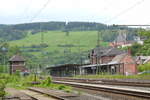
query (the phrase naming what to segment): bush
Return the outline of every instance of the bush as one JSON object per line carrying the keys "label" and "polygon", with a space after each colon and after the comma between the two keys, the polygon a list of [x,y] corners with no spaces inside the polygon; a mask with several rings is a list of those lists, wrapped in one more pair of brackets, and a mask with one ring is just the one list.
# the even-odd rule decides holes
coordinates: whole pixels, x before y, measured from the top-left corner
{"label": "bush", "polygon": [[65,85],[61,85],[57,88],[60,90],[63,90],[67,87]]}
{"label": "bush", "polygon": [[52,81],[51,77],[47,77],[47,79],[42,82],[42,85],[46,86],[50,86],[52,82]]}
{"label": "bush", "polygon": [[150,63],[145,63],[147,64],[140,65],[138,66],[138,70],[139,72],[146,71],[150,70]]}
{"label": "bush", "polygon": [[0,80],[0,97],[3,97],[5,94],[5,89],[4,91],[6,83],[6,82],[3,78],[3,80]]}
{"label": "bush", "polygon": [[20,70],[18,70],[13,74],[15,75],[19,77],[20,77]]}

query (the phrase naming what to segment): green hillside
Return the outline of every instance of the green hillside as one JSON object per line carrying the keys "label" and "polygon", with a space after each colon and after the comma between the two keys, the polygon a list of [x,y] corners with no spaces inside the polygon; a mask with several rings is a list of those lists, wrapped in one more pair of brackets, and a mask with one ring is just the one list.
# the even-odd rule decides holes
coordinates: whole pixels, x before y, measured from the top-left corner
{"label": "green hillside", "polygon": [[[46,63],[54,64],[63,63],[77,63],[81,61],[79,59],[81,55],[84,58],[82,59],[86,59],[88,55],[88,50],[89,50],[95,47],[97,43],[97,31],[72,31],[68,33],[60,31],[50,31],[46,32],[43,32],[43,43],[47,46],[43,48],[41,48],[35,47],[41,44],[41,33],[36,34],[32,35],[33,34],[28,34],[28,36],[23,39],[19,40],[11,41],[10,44],[12,46],[16,45],[17,46],[21,47],[21,51],[22,50],[35,55],[39,57],[41,57],[41,53],[43,57],[44,56]],[[29,49],[32,50],[37,50],[36,52],[32,51],[33,52],[28,51]],[[107,43],[102,43],[102,45],[107,45]],[[68,58],[69,60],[69,61],[67,60]]]}

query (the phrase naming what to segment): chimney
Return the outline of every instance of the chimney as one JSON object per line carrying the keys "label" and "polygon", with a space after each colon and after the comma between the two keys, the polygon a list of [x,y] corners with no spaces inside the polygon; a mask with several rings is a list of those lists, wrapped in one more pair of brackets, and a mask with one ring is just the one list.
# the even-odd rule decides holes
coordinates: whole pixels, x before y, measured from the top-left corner
{"label": "chimney", "polygon": [[132,48],[128,47],[127,54],[130,55],[131,55],[131,49]]}

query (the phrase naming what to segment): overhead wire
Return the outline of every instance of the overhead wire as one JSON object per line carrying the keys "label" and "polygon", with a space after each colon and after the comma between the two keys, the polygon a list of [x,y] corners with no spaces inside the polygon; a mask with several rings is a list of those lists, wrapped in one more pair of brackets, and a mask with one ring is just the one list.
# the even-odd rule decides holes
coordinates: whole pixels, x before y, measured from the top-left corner
{"label": "overhead wire", "polygon": [[44,10],[47,6],[51,0],[47,0],[47,1],[37,13],[31,18],[29,22],[31,22]]}
{"label": "overhead wire", "polygon": [[[35,14],[29,21],[29,23],[32,23],[34,19],[38,17],[39,14],[40,16],[40,14],[47,6],[50,2],[52,0],[47,0],[45,4],[44,2],[44,4],[41,8],[41,9],[38,10]],[[41,27],[42,29],[41,24],[40,22],[39,24],[39,29],[41,33],[41,44],[45,43],[44,42],[44,35],[41,31]],[[41,48],[41,54],[45,54],[43,52],[43,48]],[[44,63],[40,62],[41,65]],[[42,61],[42,60],[41,59],[41,61]]]}
{"label": "overhead wire", "polygon": [[130,11],[132,10],[130,9],[133,9],[137,6],[143,3],[145,0],[141,0],[137,2],[131,6],[127,8],[115,15],[115,16],[111,18],[104,22],[106,23],[110,22],[117,18]]}
{"label": "overhead wire", "polygon": [[30,5],[31,7],[32,0],[29,0],[27,7],[24,9],[21,15],[25,15],[24,16],[28,17],[30,16],[26,13],[29,13]]}

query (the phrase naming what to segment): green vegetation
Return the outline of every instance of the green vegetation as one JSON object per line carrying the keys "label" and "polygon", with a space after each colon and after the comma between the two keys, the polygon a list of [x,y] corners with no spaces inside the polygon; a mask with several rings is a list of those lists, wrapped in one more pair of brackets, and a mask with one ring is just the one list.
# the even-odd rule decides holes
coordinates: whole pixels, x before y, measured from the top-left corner
{"label": "green vegetation", "polygon": [[1,97],[5,95],[5,90],[4,92],[5,87],[9,87],[17,89],[25,89],[29,87],[39,87],[48,88],[62,90],[67,92],[71,92],[71,87],[59,84],[56,84],[52,83],[52,80],[50,76],[46,77],[48,78],[41,79],[38,77],[36,77],[36,82],[35,80],[35,76],[33,75],[28,76],[24,77],[19,75],[18,72],[17,73],[12,75],[4,74],[0,74],[0,97]]}
{"label": "green vegetation", "polygon": [[[30,32],[31,34],[35,34],[41,31],[44,32],[47,31],[54,31],[58,30],[66,32],[71,31],[91,31],[95,30],[93,31],[108,29],[118,29],[121,27],[108,26],[104,24],[92,22],[69,22],[67,25],[66,22],[41,22],[39,23],[28,23],[24,24],[10,25],[0,25],[0,41],[3,41],[8,40],[8,41],[12,40],[16,40],[25,38],[29,33]],[[126,27],[124,27],[124,29],[129,29]],[[41,30],[40,29],[41,26]]]}
{"label": "green vegetation", "polygon": [[[11,40],[15,40],[22,39],[28,35],[28,32],[31,32],[31,34],[35,34],[41,31],[54,31],[58,30],[63,31],[79,31],[96,30],[103,29],[107,27],[106,25],[100,23],[84,22],[69,22],[66,26],[66,23],[64,22],[41,22],[39,23],[28,23],[24,24],[10,25],[0,25],[0,41]],[[43,30],[40,30],[40,26],[41,28]],[[112,26],[109,27],[112,28]]]}
{"label": "green vegetation", "polygon": [[5,90],[6,85],[8,82],[8,76],[4,74],[0,74],[0,99],[5,96],[5,93],[6,95],[4,88]]}
{"label": "green vegetation", "polygon": [[[10,46],[14,46],[17,45],[23,53],[26,53],[25,57],[26,55],[27,57],[27,53],[32,55],[34,55],[29,57],[30,59],[32,58],[34,62],[38,63],[40,61],[44,63],[46,65],[51,64],[55,64],[74,63],[80,63],[81,61],[81,56],[83,61],[87,59],[88,54],[89,50],[90,50],[96,46],[97,42],[97,31],[83,31],[69,32],[69,36],[66,36],[66,33],[61,31],[49,31],[47,32],[43,32],[44,40],[45,47],[41,48],[39,46],[41,43],[41,35],[40,33],[32,35],[31,33],[28,37],[27,37],[21,40],[17,40],[15,41],[9,42]],[[30,52],[31,48],[33,50],[41,50],[37,52]],[[109,43],[106,42],[102,42],[101,44],[105,46]],[[35,59],[40,59],[35,61],[34,61]]]}
{"label": "green vegetation", "polygon": [[[125,27],[108,26],[104,24],[100,23],[90,22],[70,22],[66,24],[65,22],[42,22],[40,23],[31,23],[12,25],[0,25],[0,42],[3,42],[8,44],[7,50],[9,50],[10,54],[8,54],[7,58],[19,52],[20,53],[27,58],[28,62],[28,68],[30,68],[37,67],[41,65],[44,66],[57,64],[76,63],[84,63],[85,59],[87,62],[88,56],[88,52],[96,46],[97,42],[98,34],[97,36],[98,30],[101,34],[100,37],[103,42],[100,44],[105,46],[108,45],[108,42],[112,42],[116,37],[118,34],[118,29],[124,29],[128,31],[127,40],[132,40],[134,35],[136,34],[135,31],[137,29]],[[10,52],[13,51],[16,50],[15,52]],[[40,29],[41,26],[41,31]]]}
{"label": "green vegetation", "polygon": [[131,75],[127,76],[123,75],[80,75],[82,76],[78,75],[80,76],[75,76],[75,78],[91,78],[98,79],[96,78],[105,79],[141,79],[150,80],[150,75],[149,74],[147,75]]}
{"label": "green vegetation", "polygon": [[15,46],[11,46],[6,42],[0,42],[0,73],[4,73],[8,72],[8,62],[10,58],[11,57],[16,54],[20,54],[21,53],[19,49],[20,48]]}
{"label": "green vegetation", "polygon": [[[37,63],[42,62],[42,65],[57,64],[76,63],[84,63],[84,61],[88,59],[88,54],[90,50],[96,47],[97,43],[97,38],[98,31],[46,31],[45,32],[34,34],[28,34],[28,36],[23,39],[9,42],[10,46],[15,46],[19,47],[22,52],[26,53],[26,57],[28,52],[29,57],[26,58],[34,59],[32,61]],[[106,41],[113,41],[116,37],[118,33],[117,30],[114,30],[114,31],[110,29],[111,30],[103,30],[99,31],[101,35],[100,40],[102,40],[101,43],[102,46],[108,46],[108,42],[103,42]],[[37,60],[35,61],[35,59],[39,59]],[[133,31],[132,29],[131,33]]]}
{"label": "green vegetation", "polygon": [[5,94],[5,90],[4,92],[6,82],[4,82],[6,81],[1,79],[0,82],[0,98],[4,96]]}
{"label": "green vegetation", "polygon": [[146,71],[150,71],[150,63],[145,63],[147,64],[140,65],[138,66],[138,70],[141,72]]}
{"label": "green vegetation", "polygon": [[[97,41],[97,31],[82,31],[70,32],[70,35],[68,36],[66,36],[66,33],[61,31],[49,31],[47,32],[43,32],[44,39],[44,43],[48,44],[49,47],[51,47],[47,49],[50,50],[54,50],[59,47],[60,48],[65,47],[65,45],[70,44],[71,44],[71,47],[76,47],[80,46],[83,47],[81,46],[85,47],[84,46],[88,48],[91,47],[95,46],[97,42],[96,39]],[[21,47],[25,47],[29,46],[30,47],[34,45],[38,45],[41,44],[41,35],[39,32],[38,34],[32,35],[30,35],[25,38],[21,40],[18,40],[10,42],[10,45],[16,45]]]}
{"label": "green vegetation", "polygon": [[150,31],[142,30],[140,30],[139,33],[140,36],[145,39],[144,41],[144,45],[136,44],[135,44],[131,47],[131,51],[134,56],[137,55],[149,56],[150,54]]}

